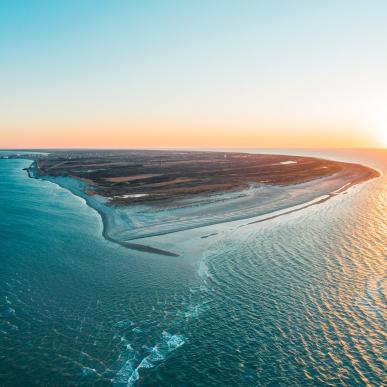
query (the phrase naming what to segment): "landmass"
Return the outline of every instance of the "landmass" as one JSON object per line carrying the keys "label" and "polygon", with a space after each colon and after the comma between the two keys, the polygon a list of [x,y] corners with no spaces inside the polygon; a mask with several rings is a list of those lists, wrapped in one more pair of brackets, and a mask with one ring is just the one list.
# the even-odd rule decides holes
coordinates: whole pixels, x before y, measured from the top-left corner
{"label": "landmass", "polygon": [[178,256],[185,251],[177,251],[181,245],[168,241],[165,235],[185,230],[199,229],[206,226],[218,227],[204,229],[196,243],[217,237],[219,225],[250,218],[250,224],[270,220],[326,201],[345,192],[353,186],[379,176],[379,172],[364,165],[328,160],[312,157],[224,152],[144,150],[54,150],[44,154],[30,153],[7,155],[2,158],[28,158],[34,161],[27,170],[29,176],[51,181],[84,198],[88,205],[96,210],[101,216],[103,227],[102,233],[105,238],[129,249],[172,257]]}
{"label": "landmass", "polygon": [[38,175],[49,176],[65,176],[79,179],[87,184],[87,191],[89,195],[97,194],[108,199],[111,204],[124,204],[145,203],[164,204],[191,196],[204,195],[243,190],[254,184],[267,185],[292,185],[329,176],[339,172],[350,171],[357,176],[356,180],[366,180],[377,175],[376,171],[361,165],[333,161],[309,157],[222,152],[166,151],[153,150],[93,151],[72,151],[56,151],[36,161],[36,171]]}

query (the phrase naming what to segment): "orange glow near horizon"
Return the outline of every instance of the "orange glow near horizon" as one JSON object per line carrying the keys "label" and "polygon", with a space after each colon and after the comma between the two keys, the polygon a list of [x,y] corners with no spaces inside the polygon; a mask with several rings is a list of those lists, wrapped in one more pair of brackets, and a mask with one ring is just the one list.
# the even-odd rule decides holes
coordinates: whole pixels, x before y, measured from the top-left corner
{"label": "orange glow near horizon", "polygon": [[89,124],[79,125],[72,123],[63,124],[59,126],[54,123],[9,130],[3,130],[0,139],[0,148],[180,148],[323,148],[378,148],[386,146],[383,137],[383,133],[371,136],[363,131],[343,128],[325,129],[321,127],[312,129],[304,128],[290,128],[282,129],[277,127],[247,128],[239,127],[195,126],[186,124],[179,125],[175,123],[141,123],[129,125],[110,124]]}
{"label": "orange glow near horizon", "polygon": [[104,2],[50,1],[38,6],[34,1],[0,2],[4,22],[0,24],[0,47],[3,54],[0,64],[0,148],[268,148],[374,148],[387,147],[387,83],[385,39],[387,32],[385,18],[387,1],[371,7],[364,2],[331,2],[285,2],[280,7],[270,2],[223,2],[220,8],[218,2],[150,2],[132,1]]}

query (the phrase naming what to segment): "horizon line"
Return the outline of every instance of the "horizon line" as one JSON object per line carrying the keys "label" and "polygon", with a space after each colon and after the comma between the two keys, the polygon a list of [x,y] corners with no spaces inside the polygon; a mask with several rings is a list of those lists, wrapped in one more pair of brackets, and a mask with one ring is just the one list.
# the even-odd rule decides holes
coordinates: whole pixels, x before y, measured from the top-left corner
{"label": "horizon line", "polygon": [[366,147],[290,147],[286,147],[282,146],[276,147],[275,146],[271,147],[266,146],[262,147],[226,147],[196,147],[192,146],[170,147],[148,147],[144,146],[136,147],[95,147],[92,146],[88,147],[25,147],[17,148],[19,147],[0,148],[0,151],[14,151],[37,150],[217,150],[215,149],[224,150],[236,150],[240,149],[247,150],[251,149],[252,150],[262,149],[263,150],[279,149],[314,150],[360,150],[364,149],[383,150],[387,150],[387,147],[374,147],[370,146]]}

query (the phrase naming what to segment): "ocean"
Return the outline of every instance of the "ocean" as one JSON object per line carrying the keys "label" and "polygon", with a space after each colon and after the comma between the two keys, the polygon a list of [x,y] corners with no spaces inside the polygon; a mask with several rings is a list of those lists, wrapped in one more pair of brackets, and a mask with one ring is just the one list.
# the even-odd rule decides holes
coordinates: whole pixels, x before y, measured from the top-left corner
{"label": "ocean", "polygon": [[32,161],[19,159],[0,159],[0,386],[60,385],[135,386],[283,386],[327,385],[338,386],[368,385],[379,386],[385,382],[385,326],[386,288],[384,265],[387,254],[387,204],[386,151],[357,150],[343,151],[278,150],[284,154],[305,154],[366,164],[385,172],[382,177],[354,187],[322,203],[259,223],[251,223],[248,219],[160,236],[159,244],[179,250],[180,256],[163,256],[127,249],[104,238],[101,216],[81,198],[52,182],[29,178],[25,170]]}

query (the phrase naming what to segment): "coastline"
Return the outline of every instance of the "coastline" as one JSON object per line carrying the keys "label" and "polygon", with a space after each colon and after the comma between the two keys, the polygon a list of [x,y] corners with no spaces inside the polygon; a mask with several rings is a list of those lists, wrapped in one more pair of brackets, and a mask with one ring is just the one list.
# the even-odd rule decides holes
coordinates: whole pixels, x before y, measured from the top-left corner
{"label": "coastline", "polygon": [[87,183],[73,177],[54,177],[39,174],[36,168],[37,164],[35,160],[27,169],[28,177],[46,180],[56,184],[85,200],[86,204],[93,209],[100,215],[102,222],[102,236],[107,240],[133,250],[172,257],[179,257],[178,253],[135,242],[137,240],[169,234],[177,232],[241,220],[250,219],[267,215],[267,217],[246,224],[246,225],[272,219],[281,216],[324,202],[330,198],[346,191],[351,187],[371,180],[381,176],[381,172],[367,166],[367,175],[354,175],[351,171],[341,172],[322,178],[309,181],[304,183],[278,187],[267,186],[267,187],[254,186],[246,190],[241,191],[234,197],[228,193],[214,195],[204,204],[183,206],[182,208],[166,209],[155,212],[145,205],[122,206],[118,207],[105,204],[107,200],[97,195],[91,195],[87,193]]}
{"label": "coastline", "polygon": [[109,241],[130,249],[151,253],[173,257],[180,256],[172,252],[140,244],[126,242],[115,239],[110,236],[108,232],[109,222],[109,213],[115,210],[103,204],[101,200],[98,200],[84,191],[87,187],[87,184],[77,179],[66,177],[61,177],[41,176],[37,175],[36,166],[36,161],[33,161],[30,167],[26,168],[29,177],[32,178],[45,180],[55,184],[69,191],[74,195],[84,199],[87,205],[98,213],[102,221],[102,236]]}

